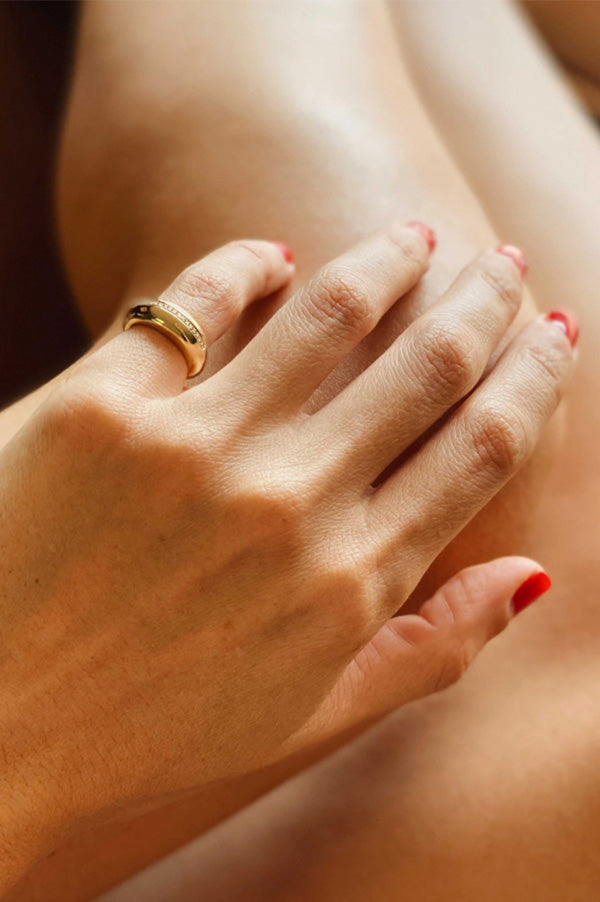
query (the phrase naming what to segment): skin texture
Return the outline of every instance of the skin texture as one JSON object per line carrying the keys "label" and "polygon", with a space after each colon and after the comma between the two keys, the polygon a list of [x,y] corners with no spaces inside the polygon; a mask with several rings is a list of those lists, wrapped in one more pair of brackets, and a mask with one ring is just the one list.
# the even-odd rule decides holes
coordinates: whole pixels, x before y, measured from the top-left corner
{"label": "skin texture", "polygon": [[[581,898],[594,898],[596,528],[591,498],[598,496],[592,457],[585,451],[595,445],[597,391],[592,336],[597,334],[596,178],[581,184],[581,172],[597,171],[597,143],[556,84],[554,75],[539,61],[516,23],[493,22],[494,37],[511,48],[509,70],[499,60],[490,91],[465,93],[455,67],[436,69],[435,61],[447,59],[437,45],[434,59],[421,56],[442,101],[449,86],[477,118],[479,133],[465,157],[465,129],[456,126],[451,146],[504,237],[522,244],[532,258],[531,281],[542,304],[559,307],[567,297],[578,308],[584,327],[582,367],[568,416],[569,433],[539,495],[539,473],[531,470],[455,547],[432,574],[432,583],[461,562],[500,548],[536,551],[551,562],[556,590],[544,609],[525,615],[518,628],[481,659],[474,678],[427,704],[422,703],[374,731],[365,742],[333,760],[315,786],[308,776],[298,785],[302,797],[331,803],[328,811],[304,802],[305,818],[300,819],[295,791],[284,789],[219,837],[190,851],[186,873],[191,893],[204,881],[215,893],[231,878],[247,886],[249,866],[268,861],[283,894],[294,884],[283,853],[285,837],[314,836],[319,824],[323,857],[305,876],[327,899],[364,889],[355,867],[385,891],[444,898],[449,886],[469,899],[514,897],[514,869],[509,882],[504,863],[510,854],[525,898],[566,898],[577,872]],[[468,244],[488,244],[496,239],[472,196],[423,115],[375,3],[364,13],[335,11],[335,29],[343,29],[338,59],[327,45],[327,71],[337,89],[322,99],[325,109],[352,110],[341,141],[333,128],[323,137],[322,119],[296,116],[293,99],[313,70],[320,91],[323,79],[313,60],[319,60],[324,18],[314,28],[301,16],[280,22],[272,6],[254,31],[238,10],[228,22],[209,21],[216,48],[221,36],[240,45],[226,74],[216,58],[190,51],[190,66],[173,66],[174,95],[202,105],[197,137],[211,135],[203,142],[206,183],[197,179],[199,141],[189,149],[189,115],[157,129],[155,97],[166,82],[154,83],[156,49],[166,62],[174,40],[158,11],[128,31],[121,11],[113,26],[92,21],[97,53],[104,39],[117,50],[107,61],[113,68],[115,88],[130,85],[128,42],[148,43],[148,63],[137,76],[148,85],[148,107],[137,106],[133,121],[127,87],[122,108],[111,104],[116,121],[103,134],[102,157],[112,161],[102,183],[120,168],[132,204],[123,204],[122,184],[98,198],[126,220],[117,235],[99,227],[88,192],[98,163],[93,146],[78,154],[77,121],[71,119],[70,202],[62,207],[65,233],[70,232],[71,259],[85,261],[90,270],[87,286],[80,281],[80,297],[92,296],[97,278],[115,270],[118,276],[104,293],[118,298],[123,268],[144,255],[130,293],[161,290],[160,272],[172,264],[171,275],[190,258],[177,258],[203,243],[235,236],[239,218],[265,216],[265,233],[292,243],[309,272],[332,243],[352,238],[405,204],[407,216],[430,219],[440,233],[439,255],[426,284],[434,297],[433,278],[447,285],[450,269],[468,257]],[[195,834],[208,815],[193,799],[127,826],[97,831],[60,852],[30,879],[20,897],[89,898],[93,891]],[[265,136],[260,154],[237,154],[239,134],[227,143],[219,140],[223,123],[233,121],[199,102],[197,86],[207,79],[203,68],[191,81],[188,95],[180,81],[192,71],[191,61],[252,95],[241,99],[254,142]],[[242,65],[251,36],[272,36],[273,70],[242,78],[234,68]],[[79,60],[81,136],[87,104],[98,70],[91,40]],[[326,868],[334,849],[352,824],[356,843],[344,869]],[[176,860],[162,885],[154,872],[146,890],[167,895],[182,889],[173,878],[183,872]],[[286,33],[293,33],[301,77],[287,81]],[[274,122],[285,140],[287,168],[269,157]],[[134,153],[129,166],[131,132],[141,128],[142,146],[151,148],[146,170]],[[292,201],[294,220],[283,235],[279,207],[267,200],[284,196]],[[469,33],[458,14],[440,24],[440,34],[456,29],[454,46]],[[427,18],[410,36],[432,46],[436,17]],[[171,160],[173,136],[182,133],[177,167],[155,165],[164,156]],[[475,38],[461,47],[461,56],[481,48],[490,71],[485,41]],[[267,128],[250,102],[275,97],[266,112]],[[528,203],[516,205],[511,192],[516,172]],[[259,868],[253,889],[263,899],[267,875]],[[324,182],[331,216],[314,212],[323,209],[323,193],[313,194]],[[379,814],[356,829],[367,803]],[[550,122],[563,124],[552,135],[553,156],[546,151]],[[478,161],[495,160],[494,180]],[[572,167],[574,141],[585,162]],[[206,202],[203,191],[216,183],[221,189]],[[79,178],[74,164],[77,158],[89,161]],[[259,822],[263,825],[257,844],[248,843]],[[528,823],[528,843],[514,842]],[[481,808],[485,798],[488,817],[482,830]],[[544,849],[561,847],[549,862]],[[511,117],[497,104],[504,97]]]}
{"label": "skin texture", "polygon": [[[523,619],[521,630],[487,651],[479,666],[455,689],[398,714],[330,762],[278,792],[229,825],[111,897],[111,902],[133,898],[186,901],[205,890],[213,898],[235,899],[241,885],[247,898],[406,898],[488,900],[595,900],[599,876],[596,840],[599,818],[597,773],[598,643],[598,475],[594,450],[600,434],[596,401],[599,383],[594,344],[598,329],[597,283],[598,140],[565,91],[554,69],[532,44],[521,22],[498,3],[478,19],[469,3],[419,3],[397,7],[419,89],[455,154],[501,229],[525,246],[533,263],[529,277],[538,296],[553,307],[567,296],[583,320],[582,364],[572,391],[568,421],[570,441],[563,447],[540,507],[535,541],[552,562],[556,588],[551,599]],[[461,124],[466,116],[478,122],[476,141]],[[467,73],[486,71],[487,79],[476,82]],[[498,52],[491,58],[488,50],[492,37]],[[218,848],[219,868],[209,869]],[[493,180],[486,161],[496,160]]]}
{"label": "skin texture", "polygon": [[[459,678],[483,644],[509,624],[515,591],[541,569],[529,559],[508,558],[460,573],[422,606],[418,614],[392,618],[443,546],[527,459],[557,402],[573,361],[573,348],[563,328],[548,318],[538,319],[519,334],[478,387],[489,358],[517,311],[521,295],[521,272],[506,253],[485,254],[460,276],[440,303],[417,319],[379,359],[330,403],[309,414],[306,403],[331,370],[418,280],[428,264],[429,248],[420,232],[396,224],[327,266],[289,300],[228,366],[184,393],[185,361],[171,341],[144,326],[120,334],[71,370],[2,455],[3,551],[10,564],[3,581],[0,719],[3,753],[0,841],[6,890],[33,860],[86,823],[87,829],[104,819],[261,770],[333,739]],[[209,347],[249,302],[273,293],[289,281],[293,269],[274,243],[234,242],[182,273],[162,296],[205,322]],[[371,486],[400,453],[403,464]],[[20,471],[28,481],[27,503],[23,505]],[[444,418],[427,443],[422,433]],[[446,509],[433,534],[434,511]],[[361,408],[368,396],[374,412]]]}

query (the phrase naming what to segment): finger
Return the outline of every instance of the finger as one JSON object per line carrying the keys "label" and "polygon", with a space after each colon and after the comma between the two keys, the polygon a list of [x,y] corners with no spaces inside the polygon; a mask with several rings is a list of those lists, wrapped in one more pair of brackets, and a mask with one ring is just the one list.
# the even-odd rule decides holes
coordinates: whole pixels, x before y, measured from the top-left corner
{"label": "finger", "polygon": [[[394,585],[399,577],[397,570],[401,552],[403,575],[416,582],[432,560],[517,471],[532,453],[544,425],[557,406],[574,361],[574,350],[561,324],[548,317],[540,317],[528,325],[511,343],[492,372],[477,389],[452,415],[439,431],[404,464],[373,492],[367,504],[369,526],[386,551],[381,563],[382,577],[387,585]],[[405,519],[398,523],[399,510]]]}
{"label": "finger", "polygon": [[537,562],[522,557],[506,557],[463,570],[443,586],[423,605],[418,614],[390,618],[351,662],[312,725],[316,732],[328,730],[342,731],[386,714],[395,708],[449,686],[460,678],[486,644],[505,629],[517,613],[537,599],[550,587],[550,579]]}
{"label": "finger", "polygon": [[228,367],[228,375],[239,384],[245,383],[252,387],[257,407],[286,412],[301,407],[332,369],[372,330],[383,315],[399,298],[413,287],[426,270],[434,240],[432,233],[420,224],[402,226],[396,223],[387,230],[366,241],[326,266],[282,307]]}
{"label": "finger", "polygon": [[[290,281],[294,271],[288,249],[278,243],[263,241],[234,241],[215,251],[182,272],[161,295],[161,299],[177,305],[196,320],[205,334],[209,348],[235,321],[247,305],[280,289]],[[111,369],[123,379],[133,381],[140,389],[153,395],[169,395],[180,391],[187,377],[187,367],[182,353],[172,341],[148,325],[138,325],[120,334],[98,351],[103,357],[102,364],[110,363]]]}
{"label": "finger", "polygon": [[331,457],[339,464],[336,468],[349,488],[369,486],[396,457],[412,444],[452,407],[471,391],[483,374],[490,356],[518,312],[522,296],[522,275],[514,260],[502,252],[487,251],[464,270],[439,302],[405,330],[390,348],[328,404],[313,416],[310,427],[316,431],[317,445],[328,436]]}

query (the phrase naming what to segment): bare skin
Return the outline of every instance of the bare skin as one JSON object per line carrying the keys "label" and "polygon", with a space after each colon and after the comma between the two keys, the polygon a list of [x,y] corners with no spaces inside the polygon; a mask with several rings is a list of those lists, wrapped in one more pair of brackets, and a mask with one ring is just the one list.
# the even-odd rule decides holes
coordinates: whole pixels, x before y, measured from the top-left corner
{"label": "bare skin", "polygon": [[600,116],[600,65],[598,59],[598,36],[600,32],[600,3],[587,0],[525,0],[524,5],[528,13],[562,63],[573,87],[596,116]]}
{"label": "bare skin", "polygon": [[[515,260],[504,251],[483,253],[461,273],[450,289],[339,395],[309,414],[306,404],[328,374],[416,284],[428,266],[432,240],[422,227],[394,223],[327,265],[292,297],[229,364],[194,387],[185,386],[186,361],[173,343],[147,326],[123,331],[74,367],[2,453],[0,541],[6,566],[2,586],[3,659],[0,663],[0,733],[3,737],[0,816],[0,892],[5,892],[41,858],[80,833],[195,793],[205,799],[213,789],[342,741],[398,707],[441,689],[461,676],[481,648],[521,611],[522,587],[549,581],[535,560],[507,556],[459,572],[413,615],[395,616],[433,559],[529,458],[573,368],[575,336],[568,322],[539,316],[519,333],[490,368],[489,361],[521,305],[522,274]],[[164,303],[202,320],[209,349],[247,306],[288,284],[294,270],[281,247],[270,242],[231,242],[187,269],[161,293]],[[403,462],[391,473],[388,465],[401,454]]]}
{"label": "bare skin", "polygon": [[[593,829],[599,818],[588,789],[595,786],[595,705],[597,529],[589,499],[598,495],[594,459],[585,452],[600,437],[594,398],[598,387],[590,345],[598,331],[594,240],[597,208],[586,179],[585,197],[571,166],[572,188],[562,200],[558,225],[551,220],[557,204],[544,205],[544,188],[555,174],[551,162],[531,206],[533,224],[515,215],[514,204],[503,204],[502,183],[509,185],[515,168],[497,162],[496,193],[484,197],[505,237],[523,244],[537,263],[530,278],[545,306],[561,306],[567,291],[582,320],[592,363],[583,367],[569,415],[569,442],[553,448],[554,462],[540,498],[533,470],[458,542],[430,578],[435,584],[447,570],[499,548],[531,552],[551,563],[556,587],[552,600],[525,618],[520,629],[484,656],[474,680],[389,722],[320,771],[317,794],[309,783],[304,795],[337,800],[328,810],[308,808],[304,822],[292,806],[299,835],[330,823],[337,847],[345,824],[354,823],[352,856],[383,899],[402,877],[407,899],[421,891],[435,898],[449,885],[473,899],[506,897],[504,861],[509,853],[523,877],[523,898],[566,898],[573,869],[581,876],[581,899],[594,884]],[[160,79],[152,85],[153,66],[139,66],[148,82],[147,108],[106,130],[111,146],[102,148],[102,157],[121,162],[133,205],[123,205],[123,183],[103,192],[102,209],[92,216],[85,193],[96,164],[92,148],[80,178],[72,167],[82,157],[77,135],[77,92],[71,128],[70,189],[64,181],[63,221],[78,290],[90,321],[105,322],[95,292],[118,299],[157,290],[165,274],[201,251],[257,221],[256,185],[262,186],[260,211],[267,236],[287,239],[309,270],[334,246],[364,230],[400,206],[435,225],[440,235],[439,279],[475,245],[495,242],[493,231],[423,114],[389,37],[386,20],[372,3],[368,10],[335,11],[335,29],[347,29],[339,60],[323,57],[338,75],[336,91],[322,100],[327,109],[346,110],[352,96],[352,116],[335,122],[346,127],[343,140],[324,139],[317,107],[304,105],[306,74],[281,82],[289,60],[284,41],[289,28],[298,50],[300,24],[313,59],[321,31],[301,18],[293,29],[270,8],[273,74],[261,73],[258,111],[247,111],[253,95],[238,101],[247,113],[255,140],[264,98],[273,96],[274,84],[283,92],[264,113],[268,120],[260,155],[239,154],[226,124],[232,122],[204,100],[197,142],[181,141],[177,168],[169,164],[173,136],[191,128],[185,97],[196,99],[207,74],[196,72],[187,96],[183,83],[173,93],[181,99],[181,118],[153,132]],[[34,874],[19,898],[36,898],[36,885],[62,899],[84,898],[192,836],[207,818],[190,799],[184,806],[149,816],[141,823],[105,831],[60,852]],[[293,898],[290,874],[281,855],[282,838],[297,829],[286,821],[297,790],[291,785],[244,817],[261,819],[261,834],[247,855],[272,863],[284,898]],[[225,893],[230,874],[243,884],[248,872],[225,857],[216,864],[212,846],[199,846],[191,856],[190,893],[206,888]],[[542,157],[523,153],[540,130],[527,127],[538,96],[526,97],[520,84],[523,106],[513,105],[510,123],[522,142],[511,142],[529,191]],[[349,898],[361,886],[354,869],[327,868],[333,849],[323,839],[322,858],[306,878],[327,898]],[[87,33],[111,42],[132,40],[124,22],[133,12],[111,7],[90,12]],[[591,171],[598,167],[596,143],[541,67],[541,86],[553,92],[553,109],[581,139]],[[224,69],[193,45],[189,55],[225,82],[209,94],[234,99],[250,73]],[[154,37],[149,56],[169,61],[170,35],[158,9],[145,23]],[[368,787],[361,805],[373,804],[381,820],[358,825],[346,803],[360,785]],[[251,28],[238,12],[220,25],[227,38],[247,47]],[[291,126],[285,145],[297,154],[292,171],[281,166],[279,151],[269,160],[272,136]],[[147,171],[136,157],[128,168],[122,154],[138,128],[148,149]],[[269,196],[290,198],[297,215],[286,234]],[[93,84],[84,75],[90,44],[79,60],[80,117]],[[126,218],[107,248],[102,214],[112,220],[117,210]],[[225,838],[233,854],[249,823],[242,818]],[[515,838],[531,818],[530,804],[535,804],[535,831],[515,849]],[[363,776],[383,753],[380,789]],[[560,838],[562,855],[539,867],[545,848]],[[554,164],[562,177],[567,170],[570,137]],[[220,183],[221,191],[205,196],[196,171],[206,172],[206,191]],[[482,833],[481,799],[493,814]],[[173,78],[187,78],[191,67],[173,65]],[[147,193],[146,176],[158,171],[161,181]],[[171,892],[173,871],[166,871],[162,899]],[[548,271],[543,262],[560,254],[561,266]],[[117,66],[114,85],[132,84]],[[322,214],[322,185],[327,184],[328,216]],[[533,752],[528,738],[532,722],[538,724]],[[482,198],[486,188],[475,172],[473,179]],[[485,870],[473,864],[485,848]],[[116,61],[127,67],[129,55],[115,53]],[[574,767],[573,736],[581,743]],[[314,102],[322,81],[315,72]],[[201,15],[220,17],[211,5]],[[565,230],[565,216],[579,227]],[[516,773],[524,791],[514,792]],[[255,898],[268,891],[258,882]],[[577,523],[577,548],[573,544],[573,523]],[[311,109],[297,120],[295,109]],[[536,498],[535,522],[528,516]],[[256,30],[265,39],[264,20]],[[494,153],[492,129],[488,154]]]}

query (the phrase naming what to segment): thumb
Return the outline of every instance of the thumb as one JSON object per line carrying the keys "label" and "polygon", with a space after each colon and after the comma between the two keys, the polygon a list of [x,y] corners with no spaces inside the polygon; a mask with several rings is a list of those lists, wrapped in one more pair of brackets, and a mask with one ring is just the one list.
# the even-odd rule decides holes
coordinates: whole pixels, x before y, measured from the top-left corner
{"label": "thumb", "polygon": [[453,683],[463,674],[486,643],[505,629],[513,617],[547,590],[551,584],[551,580],[536,561],[521,557],[506,557],[462,570],[439,589],[421,608],[417,614],[398,616],[388,621],[350,663],[319,710],[312,724],[322,735],[348,729],[383,715],[408,702],[428,695]]}

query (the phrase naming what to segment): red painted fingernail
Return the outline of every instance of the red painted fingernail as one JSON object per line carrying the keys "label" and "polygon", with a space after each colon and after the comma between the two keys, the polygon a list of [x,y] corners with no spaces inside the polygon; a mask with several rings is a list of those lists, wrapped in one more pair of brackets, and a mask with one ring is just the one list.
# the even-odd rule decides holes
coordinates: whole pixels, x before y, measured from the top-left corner
{"label": "red painted fingernail", "polygon": [[566,335],[572,347],[576,346],[579,336],[579,326],[575,318],[571,315],[561,311],[552,311],[546,315],[546,319],[562,329]]}
{"label": "red painted fingernail", "polygon": [[529,267],[528,261],[523,253],[518,247],[508,244],[498,245],[496,252],[511,258],[520,271],[522,276],[525,276]]}
{"label": "red painted fingernail", "polygon": [[286,262],[291,263],[294,261],[294,256],[292,251],[287,245],[282,242],[276,241],[271,242],[277,247],[286,261]]}
{"label": "red painted fingernail", "polygon": [[430,227],[423,223],[418,221],[411,221],[406,223],[406,227],[418,232],[425,240],[429,248],[430,252],[433,252],[437,243],[437,239],[434,231]]}
{"label": "red painted fingernail", "polygon": [[539,571],[531,576],[518,588],[513,597],[511,602],[514,614],[518,614],[534,602],[550,588],[552,583],[550,577],[543,571]]}

